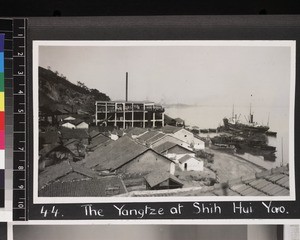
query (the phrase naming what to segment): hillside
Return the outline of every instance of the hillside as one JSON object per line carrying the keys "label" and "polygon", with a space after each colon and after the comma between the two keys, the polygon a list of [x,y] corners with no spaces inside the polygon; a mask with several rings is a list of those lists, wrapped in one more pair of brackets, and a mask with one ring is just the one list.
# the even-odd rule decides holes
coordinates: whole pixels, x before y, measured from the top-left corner
{"label": "hillside", "polygon": [[39,67],[39,106],[44,108],[53,109],[57,106],[63,106],[74,111],[81,111],[90,113],[94,113],[95,109],[95,101],[108,101],[111,99],[105,94],[100,92],[96,89],[90,89],[82,83],[77,84],[79,85],[74,84],[67,80],[64,76],[45,68]]}

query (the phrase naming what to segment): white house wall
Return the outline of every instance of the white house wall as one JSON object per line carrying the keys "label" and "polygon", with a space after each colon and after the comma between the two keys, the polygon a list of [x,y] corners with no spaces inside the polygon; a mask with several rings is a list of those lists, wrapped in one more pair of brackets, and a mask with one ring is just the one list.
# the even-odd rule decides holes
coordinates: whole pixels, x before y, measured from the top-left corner
{"label": "white house wall", "polygon": [[88,129],[89,127],[89,125],[87,123],[83,122],[79,124],[75,127],[78,129]]}
{"label": "white house wall", "polygon": [[192,157],[195,157],[195,153],[185,154],[187,153],[182,154],[168,153],[164,155],[166,156],[166,157],[173,160],[177,160],[176,161],[183,157],[183,156],[188,155]]}
{"label": "white house wall", "polygon": [[184,129],[182,129],[178,131],[172,134],[170,134],[177,138],[189,144],[193,143],[194,139],[194,135],[190,132]]}
{"label": "white house wall", "polygon": [[[191,158],[186,161],[182,163],[179,163],[180,168],[184,171],[203,171],[203,161],[199,161],[193,158]],[[187,164],[187,169],[185,169],[185,164]]]}
{"label": "white house wall", "polygon": [[190,144],[188,144],[188,143],[181,140],[171,134],[168,134],[166,135],[152,144],[151,147],[154,148],[166,142],[170,142],[175,143],[189,150],[192,150],[190,146]]}
{"label": "white house wall", "polygon": [[190,132],[185,129],[182,129],[172,134],[167,134],[174,137],[188,144],[188,146],[192,146],[191,145],[197,150],[205,149],[205,145],[204,141],[203,141],[199,139],[194,137],[193,133]]}
{"label": "white house wall", "polygon": [[194,148],[197,150],[204,150],[205,148],[205,142],[197,138],[194,138],[193,143]]}
{"label": "white house wall", "polygon": [[71,129],[75,129],[76,127],[76,126],[68,122],[63,124],[62,123],[62,127],[70,128]]}

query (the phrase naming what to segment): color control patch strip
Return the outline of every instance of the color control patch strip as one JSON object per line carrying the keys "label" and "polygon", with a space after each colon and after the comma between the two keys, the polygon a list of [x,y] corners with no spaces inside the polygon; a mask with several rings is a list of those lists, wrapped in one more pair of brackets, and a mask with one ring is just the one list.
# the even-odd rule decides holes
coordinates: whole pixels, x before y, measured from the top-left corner
{"label": "color control patch strip", "polygon": [[4,46],[5,34],[0,34],[0,207],[4,207],[4,202],[5,182],[5,173],[4,175],[5,169],[5,100],[4,79]]}

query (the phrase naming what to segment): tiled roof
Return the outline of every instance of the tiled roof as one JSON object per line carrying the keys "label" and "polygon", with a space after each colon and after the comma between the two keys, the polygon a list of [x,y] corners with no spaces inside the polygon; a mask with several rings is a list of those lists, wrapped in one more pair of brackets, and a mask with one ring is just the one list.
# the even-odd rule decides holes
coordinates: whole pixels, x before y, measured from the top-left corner
{"label": "tiled roof", "polygon": [[66,175],[72,171],[72,168],[68,161],[64,161],[62,162],[48,167],[43,171],[40,174],[39,172],[39,177],[38,181],[39,189],[43,188],[45,186],[49,183],[54,181],[59,178]]}
{"label": "tiled roof", "polygon": [[76,163],[67,161],[62,161],[61,163],[50,166],[40,173],[39,172],[39,177],[38,181],[39,189],[43,188],[49,184],[55,181],[61,181],[61,179],[65,180],[67,179],[72,180],[70,176],[69,175],[66,179],[66,176],[72,173],[77,173],[76,175],[72,174],[75,178],[75,179],[80,175],[84,176],[84,178],[95,178],[99,177],[98,173],[94,171]]}
{"label": "tiled roof", "polygon": [[56,148],[62,145],[58,144],[60,143],[54,142],[56,143],[53,143],[49,145],[48,145],[40,150],[39,153],[40,157],[44,157],[45,156],[50,152],[54,150]]}
{"label": "tiled roof", "polygon": [[288,196],[290,192],[289,187],[289,176],[288,172],[287,167],[280,167],[276,168],[240,178],[230,180],[226,183],[222,183],[225,184],[226,188],[222,188],[222,184],[219,184],[211,188],[205,189],[195,195],[202,195],[205,193],[210,192],[215,195],[220,196],[218,195],[239,196]]}
{"label": "tiled roof", "polygon": [[163,138],[165,135],[164,133],[159,133],[147,141],[148,145],[149,143],[150,145]]}
{"label": "tiled roof", "polygon": [[107,197],[120,194],[126,193],[126,189],[122,179],[117,176],[111,176],[107,177],[103,177],[96,179],[91,179],[75,181],[60,182],[56,182],[49,185],[39,191],[39,196],[48,197],[54,197],[52,196],[59,197]]}
{"label": "tiled roof", "polygon": [[97,149],[86,157],[85,162],[85,166],[89,168],[93,168],[98,166],[104,170],[112,170],[117,168],[125,164],[147,150],[148,149],[144,146],[136,142],[126,135],[111,143],[106,146]]}
{"label": "tiled roof", "polygon": [[173,180],[174,181],[180,185],[182,186],[183,184],[178,178],[168,172],[163,172],[157,171],[159,172],[155,172],[149,173],[149,174],[145,176],[145,180],[146,180],[150,187],[153,187],[169,179]]}
{"label": "tiled roof", "polygon": [[62,139],[87,139],[89,136],[86,130],[84,129],[63,129],[63,128],[59,131],[61,131]]}
{"label": "tiled roof", "polygon": [[70,164],[72,168],[73,171],[81,174],[88,177],[93,178],[97,178],[99,176],[98,173],[88,168],[86,168],[83,166],[73,162],[70,162]]}
{"label": "tiled roof", "polygon": [[214,186],[207,186],[192,188],[182,188],[178,190],[174,191],[170,190],[142,191],[133,191],[127,194],[127,195],[135,197],[141,197],[145,196],[149,197],[168,196],[223,196],[287,196],[290,194],[289,187],[289,173],[287,165],[286,167],[280,167],[265,171],[260,172],[255,174],[236,179],[233,179],[227,182],[215,184]]}
{"label": "tiled roof", "polygon": [[155,130],[152,131],[150,131],[137,138],[139,142],[140,141],[141,143],[145,142],[148,142],[149,141],[157,135],[161,133]]}
{"label": "tiled roof", "polygon": [[78,180],[86,180],[91,178],[89,177],[88,177],[79,173],[75,172],[71,172],[66,175],[60,178],[59,177],[59,182],[66,182]]}
{"label": "tiled roof", "polygon": [[89,136],[92,138],[96,137],[97,135],[102,134],[97,130],[93,129],[93,130],[89,132]]}
{"label": "tiled roof", "polygon": [[165,142],[153,148],[153,150],[155,150],[157,152],[162,153],[177,145],[176,143],[167,141],[168,142]]}
{"label": "tiled roof", "polygon": [[197,160],[199,159],[196,159],[196,158],[186,154],[187,155],[185,155],[179,159],[177,160],[181,163],[185,163],[184,162],[192,158]]}
{"label": "tiled roof", "polygon": [[40,141],[44,144],[50,144],[55,143],[59,141],[59,133],[56,131],[49,131],[44,133],[40,132],[39,135],[39,137]]}
{"label": "tiled roof", "polygon": [[78,139],[71,138],[73,139],[70,139],[63,143],[64,146],[67,147],[72,144],[76,143],[80,143],[80,140]]}
{"label": "tiled roof", "polygon": [[156,152],[163,153],[175,147],[176,146],[181,148],[187,151],[187,152],[194,153],[194,152],[186,148],[185,148],[174,142],[166,141],[168,142],[165,142],[153,148]]}
{"label": "tiled roof", "polygon": [[88,149],[93,150],[99,146],[105,143],[110,141],[111,140],[110,138],[103,135],[103,134],[99,134],[93,138],[92,139],[90,143],[87,147]]}
{"label": "tiled roof", "polygon": [[134,128],[129,128],[126,130],[126,134],[128,134],[132,136],[133,135],[140,135],[146,133],[148,130],[144,128],[132,127]]}
{"label": "tiled roof", "polygon": [[165,126],[160,130],[163,132],[167,134],[168,133],[175,133],[180,130],[184,128],[172,126],[171,125],[167,125]]}

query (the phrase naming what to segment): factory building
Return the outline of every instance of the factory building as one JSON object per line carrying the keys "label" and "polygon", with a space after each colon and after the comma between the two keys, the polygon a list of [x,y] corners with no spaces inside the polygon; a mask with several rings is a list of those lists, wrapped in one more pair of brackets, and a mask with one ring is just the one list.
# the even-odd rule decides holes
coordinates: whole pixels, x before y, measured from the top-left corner
{"label": "factory building", "polygon": [[159,127],[159,128],[164,126],[164,108],[160,105],[156,104],[153,102],[146,102],[124,101],[96,101],[96,110],[95,119],[96,125],[112,126],[125,129],[131,127],[150,128]]}

